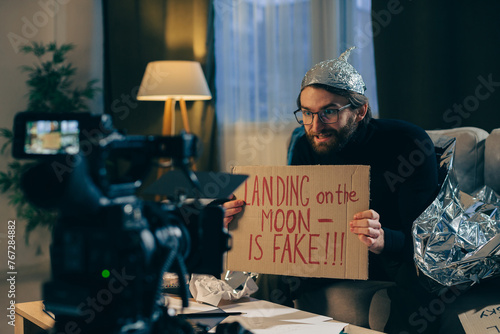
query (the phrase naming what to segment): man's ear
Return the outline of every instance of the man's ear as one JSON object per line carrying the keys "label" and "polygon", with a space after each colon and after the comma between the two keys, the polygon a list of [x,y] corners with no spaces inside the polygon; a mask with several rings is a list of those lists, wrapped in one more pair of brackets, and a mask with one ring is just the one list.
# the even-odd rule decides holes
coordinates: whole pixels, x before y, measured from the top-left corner
{"label": "man's ear", "polygon": [[368,104],[365,104],[363,105],[357,109],[356,110],[356,122],[361,122],[359,121],[363,120],[366,115],[368,108]]}

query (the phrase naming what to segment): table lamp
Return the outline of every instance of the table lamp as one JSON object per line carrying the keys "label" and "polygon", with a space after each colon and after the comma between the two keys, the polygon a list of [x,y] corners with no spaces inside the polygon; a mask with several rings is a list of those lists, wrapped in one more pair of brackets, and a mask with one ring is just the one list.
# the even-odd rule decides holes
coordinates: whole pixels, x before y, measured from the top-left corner
{"label": "table lamp", "polygon": [[153,61],[148,64],[139,89],[137,100],[146,101],[165,101],[163,118],[162,133],[163,136],[175,135],[175,107],[176,101],[179,101],[185,131],[189,133],[190,131],[185,101],[202,100],[210,100],[212,97],[202,70],[200,63],[195,61]]}
{"label": "table lamp", "polygon": [[[202,70],[200,63],[195,61],[154,61],[148,63],[137,96],[137,100],[146,101],[165,101],[164,108],[162,128],[162,136],[171,136],[175,135],[175,109],[176,101],[179,101],[183,123],[184,130],[189,133],[191,132],[187,115],[186,100],[190,101],[197,100],[210,100],[212,97]],[[160,178],[163,173],[163,168],[159,168],[157,177]],[[196,169],[194,164],[191,168]]]}

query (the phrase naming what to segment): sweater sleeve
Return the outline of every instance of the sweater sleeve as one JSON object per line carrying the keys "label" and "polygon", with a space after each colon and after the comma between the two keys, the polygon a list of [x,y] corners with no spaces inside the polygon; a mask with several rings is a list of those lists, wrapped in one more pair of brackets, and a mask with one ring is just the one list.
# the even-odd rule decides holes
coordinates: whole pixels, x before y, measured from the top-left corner
{"label": "sweater sleeve", "polygon": [[394,182],[398,181],[393,190],[397,192],[398,204],[398,215],[400,222],[401,230],[394,230],[384,227],[385,240],[384,253],[391,253],[394,255],[412,258],[413,253],[412,228],[413,222],[427,207],[432,201],[436,195],[438,184],[438,179],[437,174],[438,170],[434,146],[431,140],[423,130],[416,138],[415,138],[404,152],[400,155],[398,169],[399,173],[398,178]]}
{"label": "sweater sleeve", "polygon": [[301,143],[305,136],[305,130],[303,126],[294,129],[292,133],[289,144],[287,154],[287,165],[299,165],[306,163],[302,161],[304,157],[304,149],[305,149]]}

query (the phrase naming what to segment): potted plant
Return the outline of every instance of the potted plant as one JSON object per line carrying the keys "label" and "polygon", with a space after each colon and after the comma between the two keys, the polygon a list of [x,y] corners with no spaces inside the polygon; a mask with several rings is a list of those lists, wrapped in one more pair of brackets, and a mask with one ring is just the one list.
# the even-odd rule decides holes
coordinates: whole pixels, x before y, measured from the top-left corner
{"label": "potted plant", "polygon": [[[64,44],[58,47],[55,43],[44,44],[35,42],[21,48],[20,51],[25,54],[31,54],[35,56],[37,61],[31,66],[22,66],[21,71],[28,73],[27,84],[29,88],[27,111],[54,113],[71,112],[84,112],[89,111],[87,102],[94,97],[98,89],[95,85],[98,80],[91,80],[82,88],[75,88],[72,80],[76,72],[76,68],[67,61],[66,54],[74,48],[74,44]],[[0,191],[8,195],[9,203],[16,208],[18,218],[27,221],[26,234],[26,242],[28,242],[30,232],[38,226],[52,227],[56,219],[56,212],[38,208],[30,204],[26,199],[20,188],[20,179],[23,172],[32,166],[34,162],[13,161],[9,163],[6,171],[0,171]],[[5,140],[0,149],[0,153],[5,155],[10,154],[9,148],[12,142],[13,136],[12,130],[7,128],[0,128],[0,134]]]}

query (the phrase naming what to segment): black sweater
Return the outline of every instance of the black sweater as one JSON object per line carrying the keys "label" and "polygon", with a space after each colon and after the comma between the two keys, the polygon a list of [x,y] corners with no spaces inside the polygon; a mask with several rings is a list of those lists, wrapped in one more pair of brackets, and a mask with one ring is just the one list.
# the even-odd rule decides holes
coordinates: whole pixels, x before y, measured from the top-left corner
{"label": "black sweater", "polygon": [[385,235],[385,247],[380,257],[370,253],[370,279],[388,279],[396,273],[390,268],[402,261],[413,261],[413,246],[411,234],[412,223],[432,201],[437,193],[438,178],[436,157],[433,144],[431,140],[423,129],[409,123],[401,121],[372,119],[367,125],[360,125],[349,142],[341,151],[325,157],[316,155],[306,138],[302,127],[296,130],[289,149],[289,165],[371,165],[370,176],[370,208],[379,213],[380,219]]}

